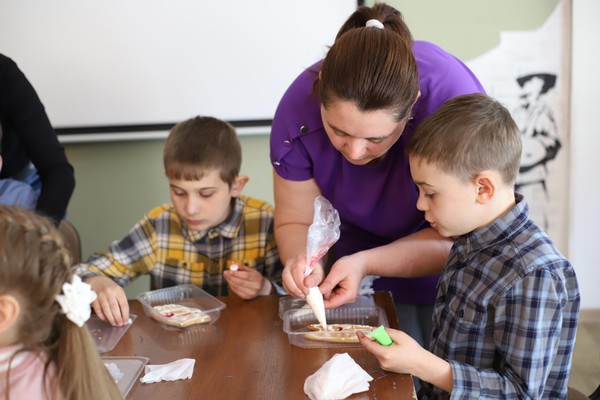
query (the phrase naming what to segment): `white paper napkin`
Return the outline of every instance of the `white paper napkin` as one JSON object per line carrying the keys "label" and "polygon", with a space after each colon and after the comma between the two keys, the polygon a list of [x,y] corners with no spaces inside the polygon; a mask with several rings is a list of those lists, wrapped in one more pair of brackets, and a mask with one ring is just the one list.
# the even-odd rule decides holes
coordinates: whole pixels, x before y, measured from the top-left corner
{"label": "white paper napkin", "polygon": [[190,379],[193,373],[195,363],[195,359],[183,358],[167,364],[157,365],[146,365],[145,370],[145,375],[139,380],[143,383],[151,383],[158,382],[162,380],[169,381],[184,379]]}
{"label": "white paper napkin", "polygon": [[306,379],[304,386],[304,392],[308,395],[311,400],[321,400],[344,399],[353,394],[369,390],[369,383],[373,378],[365,371],[350,357],[348,353],[335,354],[330,360],[329,360],[318,370]]}

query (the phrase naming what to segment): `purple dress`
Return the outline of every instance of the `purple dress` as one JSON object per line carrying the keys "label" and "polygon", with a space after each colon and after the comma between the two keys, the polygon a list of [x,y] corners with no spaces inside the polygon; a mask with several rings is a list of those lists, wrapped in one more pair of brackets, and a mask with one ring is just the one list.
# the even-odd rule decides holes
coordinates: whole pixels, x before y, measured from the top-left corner
{"label": "purple dress", "polygon": [[[343,155],[333,147],[323,127],[317,95],[312,90],[319,63],[301,73],[288,89],[281,100],[274,118],[270,140],[271,161],[278,175],[287,180],[302,181],[314,178],[321,192],[339,212],[341,223],[341,235],[333,250],[334,259],[360,251],[384,245],[420,230],[428,226],[422,213],[416,207],[418,192],[411,177],[408,159],[405,155],[405,147],[416,126],[446,100],[458,95],[485,91],[474,74],[459,60],[431,42],[415,41],[412,48],[418,65],[421,95],[413,108],[413,120],[409,122],[398,142],[393,145],[383,160],[375,165],[356,166],[346,161]],[[395,302],[411,304],[434,304],[438,276],[421,278],[380,278],[375,281],[374,290],[392,290]]]}

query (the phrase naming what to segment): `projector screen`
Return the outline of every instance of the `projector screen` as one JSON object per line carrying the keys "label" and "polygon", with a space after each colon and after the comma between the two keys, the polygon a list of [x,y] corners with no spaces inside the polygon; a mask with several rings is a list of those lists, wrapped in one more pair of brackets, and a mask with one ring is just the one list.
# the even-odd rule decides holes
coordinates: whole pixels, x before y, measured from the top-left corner
{"label": "projector screen", "polygon": [[0,52],[14,60],[32,83],[45,106],[53,126],[59,130],[108,130],[112,127],[168,125],[196,115],[210,115],[230,121],[270,121],[280,98],[293,79],[305,68],[324,56],[344,21],[356,8],[357,0],[261,0],[257,1],[235,0],[204,1],[200,0],[1,0],[0,5]]}

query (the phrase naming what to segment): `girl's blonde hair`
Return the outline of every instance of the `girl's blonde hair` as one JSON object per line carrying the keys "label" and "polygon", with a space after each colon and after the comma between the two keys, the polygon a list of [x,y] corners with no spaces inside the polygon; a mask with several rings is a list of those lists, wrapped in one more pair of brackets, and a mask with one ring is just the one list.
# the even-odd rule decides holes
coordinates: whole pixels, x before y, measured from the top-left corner
{"label": "girl's blonde hair", "polygon": [[[61,292],[63,283],[72,281],[71,263],[70,256],[64,245],[60,234],[49,220],[33,213],[16,207],[0,206],[0,293],[9,294],[17,299],[21,310],[18,321],[18,334],[23,348],[19,351],[29,351],[39,354],[46,360],[44,374],[48,373],[49,367],[54,364],[56,372],[56,379],[49,383],[53,393],[59,393],[65,399],[123,399],[119,389],[100,358],[96,347],[86,327],[81,328],[66,318],[54,297]],[[9,400],[9,384],[10,370],[8,371],[6,396]]]}

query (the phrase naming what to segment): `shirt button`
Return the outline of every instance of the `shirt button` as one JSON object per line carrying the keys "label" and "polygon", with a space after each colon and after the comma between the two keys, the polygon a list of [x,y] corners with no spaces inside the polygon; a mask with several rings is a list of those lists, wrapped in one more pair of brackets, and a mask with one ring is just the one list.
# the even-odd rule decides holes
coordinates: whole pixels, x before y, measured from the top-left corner
{"label": "shirt button", "polygon": [[464,316],[464,310],[463,309],[459,310],[459,314],[458,312],[459,318],[461,318],[461,320]]}
{"label": "shirt button", "polygon": [[306,125],[302,125],[300,128],[300,132],[303,134],[304,134],[308,133],[309,129],[310,128]]}
{"label": "shirt button", "polygon": [[282,164],[280,162],[276,161],[274,161],[273,164],[277,166],[280,166]]}
{"label": "shirt button", "polygon": [[288,146],[291,145],[291,141],[289,140],[283,140],[283,144],[288,145]]}

